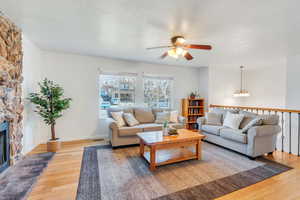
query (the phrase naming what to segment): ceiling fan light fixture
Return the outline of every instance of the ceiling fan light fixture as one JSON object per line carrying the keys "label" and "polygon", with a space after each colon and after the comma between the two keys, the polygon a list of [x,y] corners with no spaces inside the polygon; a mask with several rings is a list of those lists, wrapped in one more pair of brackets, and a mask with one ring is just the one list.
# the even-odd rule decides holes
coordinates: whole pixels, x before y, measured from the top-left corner
{"label": "ceiling fan light fixture", "polygon": [[186,40],[182,37],[178,37],[176,41],[176,43],[180,44],[184,44]]}
{"label": "ceiling fan light fixture", "polygon": [[183,51],[181,55],[184,57],[185,57],[185,55],[189,52],[187,50],[183,49]]}
{"label": "ceiling fan light fixture", "polygon": [[172,57],[177,59],[178,57],[178,53],[177,55],[176,49],[173,48],[173,49],[168,50],[168,55]]}
{"label": "ceiling fan light fixture", "polygon": [[184,51],[184,49],[180,47],[177,47],[176,50],[176,54],[178,55],[182,55]]}

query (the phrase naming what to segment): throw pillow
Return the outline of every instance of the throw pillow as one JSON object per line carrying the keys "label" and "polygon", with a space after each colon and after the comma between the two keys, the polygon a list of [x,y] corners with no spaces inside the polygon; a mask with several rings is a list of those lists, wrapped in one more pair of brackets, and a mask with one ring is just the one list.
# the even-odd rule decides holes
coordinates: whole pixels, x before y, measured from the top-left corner
{"label": "throw pillow", "polygon": [[238,129],[244,117],[244,115],[240,114],[234,114],[230,112],[227,112],[225,116],[225,117],[224,121],[223,126],[228,127],[234,129]]}
{"label": "throw pillow", "polygon": [[111,114],[114,120],[116,120],[116,122],[118,126],[118,127],[122,127],[126,125],[124,120],[123,117],[123,113],[122,111],[120,112],[111,112]]}
{"label": "throw pillow", "polygon": [[156,114],[156,118],[155,123],[162,124],[166,121],[169,121],[170,119],[170,112],[157,112]]}
{"label": "throw pillow", "polygon": [[243,129],[242,127],[242,132],[247,132],[251,127],[255,126],[259,126],[261,123],[262,119],[259,117],[255,117],[257,118],[253,118]]}
{"label": "throw pillow", "polygon": [[206,114],[206,124],[209,125],[222,126],[222,114],[220,113],[209,112],[207,113]]}
{"label": "throw pillow", "polygon": [[174,110],[175,111],[170,111],[170,120],[168,120],[172,123],[178,123],[178,111]]}
{"label": "throw pillow", "polygon": [[274,114],[270,114],[272,115],[259,115],[259,116],[262,120],[262,124],[265,125],[278,125],[279,121],[279,116]]}
{"label": "throw pillow", "polygon": [[239,112],[238,110],[232,109],[215,108],[212,108],[211,111],[212,112],[220,114],[222,114],[222,122],[224,122],[224,120],[226,116],[226,115],[229,111],[231,113],[235,113],[235,114]]}
{"label": "throw pillow", "polygon": [[155,118],[151,109],[143,108],[135,108],[134,111],[135,118],[141,123],[153,123],[155,120]]}
{"label": "throw pillow", "polygon": [[131,127],[139,124],[139,123],[133,115],[132,113],[124,113],[123,116],[124,119],[127,124],[127,125]]}

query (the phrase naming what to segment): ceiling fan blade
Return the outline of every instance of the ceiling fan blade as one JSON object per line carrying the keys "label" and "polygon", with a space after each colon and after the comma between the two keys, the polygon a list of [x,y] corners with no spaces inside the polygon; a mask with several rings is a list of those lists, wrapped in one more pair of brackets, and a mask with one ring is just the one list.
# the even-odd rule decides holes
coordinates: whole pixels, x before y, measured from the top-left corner
{"label": "ceiling fan blade", "polygon": [[158,46],[156,47],[145,48],[148,50],[154,49],[165,48],[169,48],[174,46]]}
{"label": "ceiling fan blade", "polygon": [[159,57],[162,59],[164,59],[168,54],[168,52],[166,52]]}
{"label": "ceiling fan blade", "polygon": [[200,45],[194,44],[191,44],[187,45],[187,48],[195,49],[210,50],[212,49],[212,46],[208,45]]}
{"label": "ceiling fan blade", "polygon": [[183,56],[188,60],[192,60],[193,58],[193,56],[188,52]]}

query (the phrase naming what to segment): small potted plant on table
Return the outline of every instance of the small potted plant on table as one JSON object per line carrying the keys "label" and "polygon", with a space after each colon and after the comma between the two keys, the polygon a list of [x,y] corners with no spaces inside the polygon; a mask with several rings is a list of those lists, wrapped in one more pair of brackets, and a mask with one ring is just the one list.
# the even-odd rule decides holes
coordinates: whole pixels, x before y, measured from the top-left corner
{"label": "small potted plant on table", "polygon": [[35,112],[37,112],[44,120],[46,124],[51,126],[51,138],[47,144],[47,150],[51,152],[57,152],[61,147],[61,141],[56,137],[55,128],[56,120],[62,116],[62,111],[70,107],[71,98],[64,98],[63,96],[64,92],[62,87],[47,79],[45,79],[39,83],[40,90],[39,93],[30,93],[29,97],[28,99],[34,104],[36,104],[36,108]]}

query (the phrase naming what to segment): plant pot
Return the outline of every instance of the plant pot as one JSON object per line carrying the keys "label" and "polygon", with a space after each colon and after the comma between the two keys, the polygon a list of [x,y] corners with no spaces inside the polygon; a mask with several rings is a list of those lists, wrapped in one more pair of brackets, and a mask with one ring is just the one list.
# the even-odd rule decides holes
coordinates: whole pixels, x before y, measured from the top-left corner
{"label": "plant pot", "polygon": [[58,138],[57,140],[49,140],[47,143],[47,151],[50,152],[56,152],[60,150],[61,148],[61,142]]}
{"label": "plant pot", "polygon": [[195,96],[190,96],[190,99],[195,99]]}

